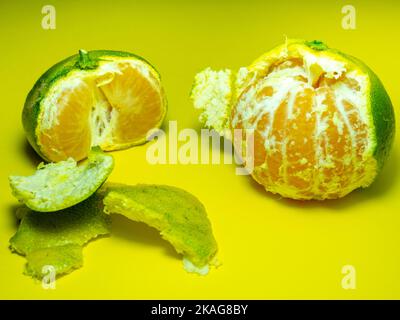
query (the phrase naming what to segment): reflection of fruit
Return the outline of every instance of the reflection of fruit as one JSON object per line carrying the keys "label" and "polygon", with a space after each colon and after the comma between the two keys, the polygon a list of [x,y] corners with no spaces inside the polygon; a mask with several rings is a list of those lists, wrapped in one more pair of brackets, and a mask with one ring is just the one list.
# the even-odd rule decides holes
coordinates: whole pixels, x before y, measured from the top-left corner
{"label": "reflection of fruit", "polygon": [[86,52],[82,50],[78,54],[68,58],[55,65],[42,75],[29,94],[25,103],[22,118],[24,127],[29,141],[36,151],[45,159],[51,161],[65,160],[69,157],[79,160],[86,158],[91,147],[98,146],[107,151],[125,148],[145,142],[148,131],[160,126],[166,112],[166,102],[158,73],[151,65],[141,58],[130,53],[115,51],[94,51]]}
{"label": "reflection of fruit", "polygon": [[204,207],[200,201],[189,193],[181,189],[169,186],[145,185],[128,186],[117,184],[108,184],[100,190],[105,194],[104,204],[106,212],[120,214],[135,221],[143,222],[159,230],[163,238],[171,243],[178,253],[184,254],[184,265],[187,271],[203,274],[207,273],[209,268],[209,264],[216,264],[216,259],[217,245],[212,232],[211,225]]}
{"label": "reflection of fruit", "polygon": [[14,196],[33,210],[37,211],[46,212],[55,211],[70,207],[88,198],[97,190],[110,174],[114,165],[113,157],[104,153],[96,148],[89,153],[89,159],[79,165],[72,158],[56,163],[40,164],[34,175],[25,177],[23,176],[10,176],[10,185]]}
{"label": "reflection of fruit", "polygon": [[[307,42],[298,40],[291,40],[262,56],[247,68],[241,68],[235,77],[227,70],[216,72],[208,69],[197,75],[192,93],[195,107],[203,110],[201,121],[221,132],[227,129],[254,129],[254,166],[253,177],[269,191],[294,199],[316,199],[339,198],[360,187],[367,187],[372,183],[387,157],[393,140],[395,125],[393,109],[389,97],[377,76],[364,64],[355,58],[329,48],[320,41]],[[241,147],[244,143],[243,139],[234,144]]]}

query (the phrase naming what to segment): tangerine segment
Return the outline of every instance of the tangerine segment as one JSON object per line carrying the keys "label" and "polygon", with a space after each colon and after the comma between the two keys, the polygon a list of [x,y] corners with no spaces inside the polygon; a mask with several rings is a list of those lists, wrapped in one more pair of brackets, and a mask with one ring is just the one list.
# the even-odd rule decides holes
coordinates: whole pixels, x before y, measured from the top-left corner
{"label": "tangerine segment", "polygon": [[[154,77],[150,74],[144,75],[140,70],[125,62],[119,64],[118,68],[120,72],[114,74],[113,80],[99,87],[112,108],[116,110],[116,120],[113,135],[113,140],[114,144],[124,144],[132,141],[145,141],[148,131],[156,127],[162,119],[164,113],[163,108],[163,98],[162,93]],[[106,146],[104,150],[111,150],[115,147]]]}
{"label": "tangerine segment", "polygon": [[48,100],[47,105],[48,105],[47,112],[43,112],[40,120],[41,124],[38,136],[39,143],[43,152],[47,158],[57,162],[71,157],[77,160],[85,158],[90,150],[92,137],[88,123],[90,115],[91,106],[95,105],[91,86],[85,81],[79,78],[71,79],[70,85],[66,88],[58,88]]}
{"label": "tangerine segment", "polygon": [[317,143],[316,146],[318,151],[317,153],[319,161],[318,164],[318,180],[319,184],[314,187],[319,192],[329,194],[329,197],[335,197],[338,189],[345,188],[352,182],[351,178],[354,167],[354,162],[352,158],[352,140],[351,133],[348,127],[344,122],[344,116],[338,112],[335,100],[334,94],[330,88],[320,88],[317,93],[321,98],[322,104],[327,107],[320,111],[318,115],[318,121],[321,125],[327,127],[323,130],[318,131]]}
{"label": "tangerine segment", "polygon": [[255,129],[254,166],[253,177],[268,190],[294,199],[321,199],[341,197],[358,187],[370,184],[371,177],[365,168],[371,168],[371,159],[368,155],[371,144],[371,135],[369,131],[369,119],[366,115],[368,102],[363,88],[364,82],[362,75],[358,76],[342,70],[341,74],[325,72],[321,67],[303,60],[287,57],[287,60],[278,61],[269,68],[267,73],[244,89],[231,113],[231,121],[232,129]]}
{"label": "tangerine segment", "polygon": [[87,157],[92,146],[99,146],[105,151],[121,149],[145,142],[148,131],[160,125],[165,114],[165,103],[162,89],[159,80],[144,62],[133,60],[116,59],[111,61],[102,62],[96,70],[82,70],[74,71],[56,82],[42,102],[43,107],[37,129],[38,141],[42,152],[46,158],[55,161],[61,161],[71,157],[78,161]]}
{"label": "tangerine segment", "polygon": [[306,88],[298,93],[292,93],[294,100],[287,116],[287,124],[285,129],[286,143],[287,166],[286,171],[287,179],[286,183],[290,186],[303,191],[308,191],[312,186],[314,172],[313,171],[316,161],[316,156],[314,150],[314,133],[316,125],[316,121],[313,108],[314,90]]}

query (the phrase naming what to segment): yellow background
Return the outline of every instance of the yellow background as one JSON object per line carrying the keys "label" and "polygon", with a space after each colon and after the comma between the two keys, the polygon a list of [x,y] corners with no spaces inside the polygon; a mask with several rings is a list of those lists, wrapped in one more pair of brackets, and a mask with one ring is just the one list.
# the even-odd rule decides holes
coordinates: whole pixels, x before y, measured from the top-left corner
{"label": "yellow background", "polygon": [[[9,174],[30,175],[39,161],[26,142],[20,121],[20,115],[26,95],[38,77],[50,66],[81,48],[125,50],[142,55],[156,66],[162,75],[169,102],[168,120],[177,120],[180,128],[199,127],[189,99],[189,94],[194,74],[206,66],[236,68],[248,64],[266,50],[283,42],[285,37],[323,40],[331,46],[362,59],[378,74],[385,85],[395,107],[400,104],[399,77],[399,5],[397,1],[351,1],[357,11],[357,30],[341,29],[341,8],[349,1],[198,1],[123,1],[119,0],[67,1],[7,1],[0,3],[0,72],[1,76],[0,139],[1,147],[0,170],[0,298],[272,298],[400,298],[400,209],[399,151],[397,138],[391,159],[375,183],[368,189],[355,192],[341,200],[321,202],[300,202],[285,200],[267,193],[248,177],[234,175],[235,165],[150,165],[145,160],[147,145],[113,153],[117,164],[109,180],[133,184],[141,182],[174,185],[190,191],[205,204],[220,248],[221,267],[203,278],[183,271],[180,259],[169,244],[161,240],[156,231],[120,217],[114,217],[112,237],[91,242],[84,250],[84,267],[58,280],[56,290],[45,290],[37,283],[22,274],[25,259],[9,252],[8,241],[16,229],[13,211],[17,203],[10,193],[7,180]],[[42,30],[41,25],[41,7],[51,2],[57,9],[57,30]],[[344,290],[341,286],[341,267],[348,264],[353,265],[357,273],[357,290]]]}

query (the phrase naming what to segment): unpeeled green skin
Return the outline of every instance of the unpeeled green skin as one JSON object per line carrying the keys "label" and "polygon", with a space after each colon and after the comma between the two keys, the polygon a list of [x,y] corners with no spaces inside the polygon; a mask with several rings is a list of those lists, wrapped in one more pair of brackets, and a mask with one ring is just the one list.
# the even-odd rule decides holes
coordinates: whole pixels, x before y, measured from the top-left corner
{"label": "unpeeled green skin", "polygon": [[362,61],[352,56],[343,53],[335,49],[328,48],[325,44],[319,41],[304,41],[304,44],[317,51],[328,51],[343,57],[353,63],[364,72],[368,75],[370,83],[369,98],[375,130],[376,145],[373,154],[378,163],[378,169],[381,170],[390,153],[393,144],[395,133],[395,119],[394,110],[390,98],[378,76]]}
{"label": "unpeeled green skin", "polygon": [[134,58],[134,59],[142,61],[148,65],[158,76],[160,76],[158,72],[150,63],[140,56],[127,52],[107,50],[96,50],[85,52],[87,51],[80,50],[79,54],[76,54],[65,59],[59,62],[46,71],[37,81],[27,96],[22,114],[22,122],[26,135],[27,139],[36,152],[46,161],[50,161],[43,153],[36,141],[36,129],[38,125],[38,121],[41,110],[41,103],[51,87],[59,80],[68,75],[71,71],[78,70],[93,70],[97,68],[99,61],[106,60],[107,56]]}
{"label": "unpeeled green skin", "polygon": [[[214,264],[214,260],[217,250],[217,244],[213,235],[211,225],[204,207],[198,199],[189,193],[181,189],[175,187],[159,185],[141,185],[131,186],[116,184],[108,184],[103,187],[101,192],[105,195],[104,201],[105,211],[109,213],[114,213],[123,215],[132,220],[146,223],[146,224],[159,230],[162,237],[173,245],[177,252],[183,254],[185,259],[189,261],[199,270],[203,268],[208,268],[203,273],[207,273],[209,264]],[[202,275],[202,270],[198,272]]]}
{"label": "unpeeled green skin", "polygon": [[111,221],[109,216],[103,212],[102,197],[97,194],[75,206],[56,212],[35,212],[26,207],[19,208],[16,216],[22,219],[16,233],[10,240],[10,248],[14,251],[26,257],[27,263],[25,273],[36,278],[41,278],[47,272],[42,267],[49,266],[55,269],[56,275],[66,274],[82,266],[82,249],[85,244],[99,236],[109,234]]}

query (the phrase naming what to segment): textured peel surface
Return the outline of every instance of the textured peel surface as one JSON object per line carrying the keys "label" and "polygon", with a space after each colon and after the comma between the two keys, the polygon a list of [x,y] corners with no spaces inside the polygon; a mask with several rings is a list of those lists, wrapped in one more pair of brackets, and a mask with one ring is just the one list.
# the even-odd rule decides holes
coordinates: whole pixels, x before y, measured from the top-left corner
{"label": "textured peel surface", "polygon": [[208,265],[213,263],[217,250],[217,245],[213,235],[210,222],[208,218],[204,207],[199,200],[189,193],[181,189],[169,186],[155,185],[141,185],[131,186],[112,184],[108,184],[102,189],[105,189],[105,196],[104,201],[105,211],[109,213],[115,213],[123,215],[132,220],[146,223],[146,224],[159,230],[162,237],[171,243],[178,253],[183,254],[185,259],[190,262],[185,264],[193,267],[190,271],[206,274],[208,270]]}
{"label": "textured peel surface", "polygon": [[29,275],[39,278],[43,275],[43,267],[52,266],[55,270],[56,274],[64,274],[72,271],[82,265],[82,247],[91,240],[101,235],[109,234],[110,230],[110,217],[103,212],[102,198],[95,194],[95,195],[75,206],[56,212],[35,212],[26,207],[20,207],[16,215],[21,218],[20,224],[16,233],[10,240],[10,246],[12,250],[22,255],[26,256],[27,262],[25,272]]}
{"label": "textured peel surface", "polygon": [[67,274],[81,267],[83,263],[82,247],[78,245],[70,244],[67,245],[38,249],[27,254],[26,257],[27,262],[24,274],[39,279],[46,275],[50,275],[50,272],[55,272],[54,276],[58,275]]}

